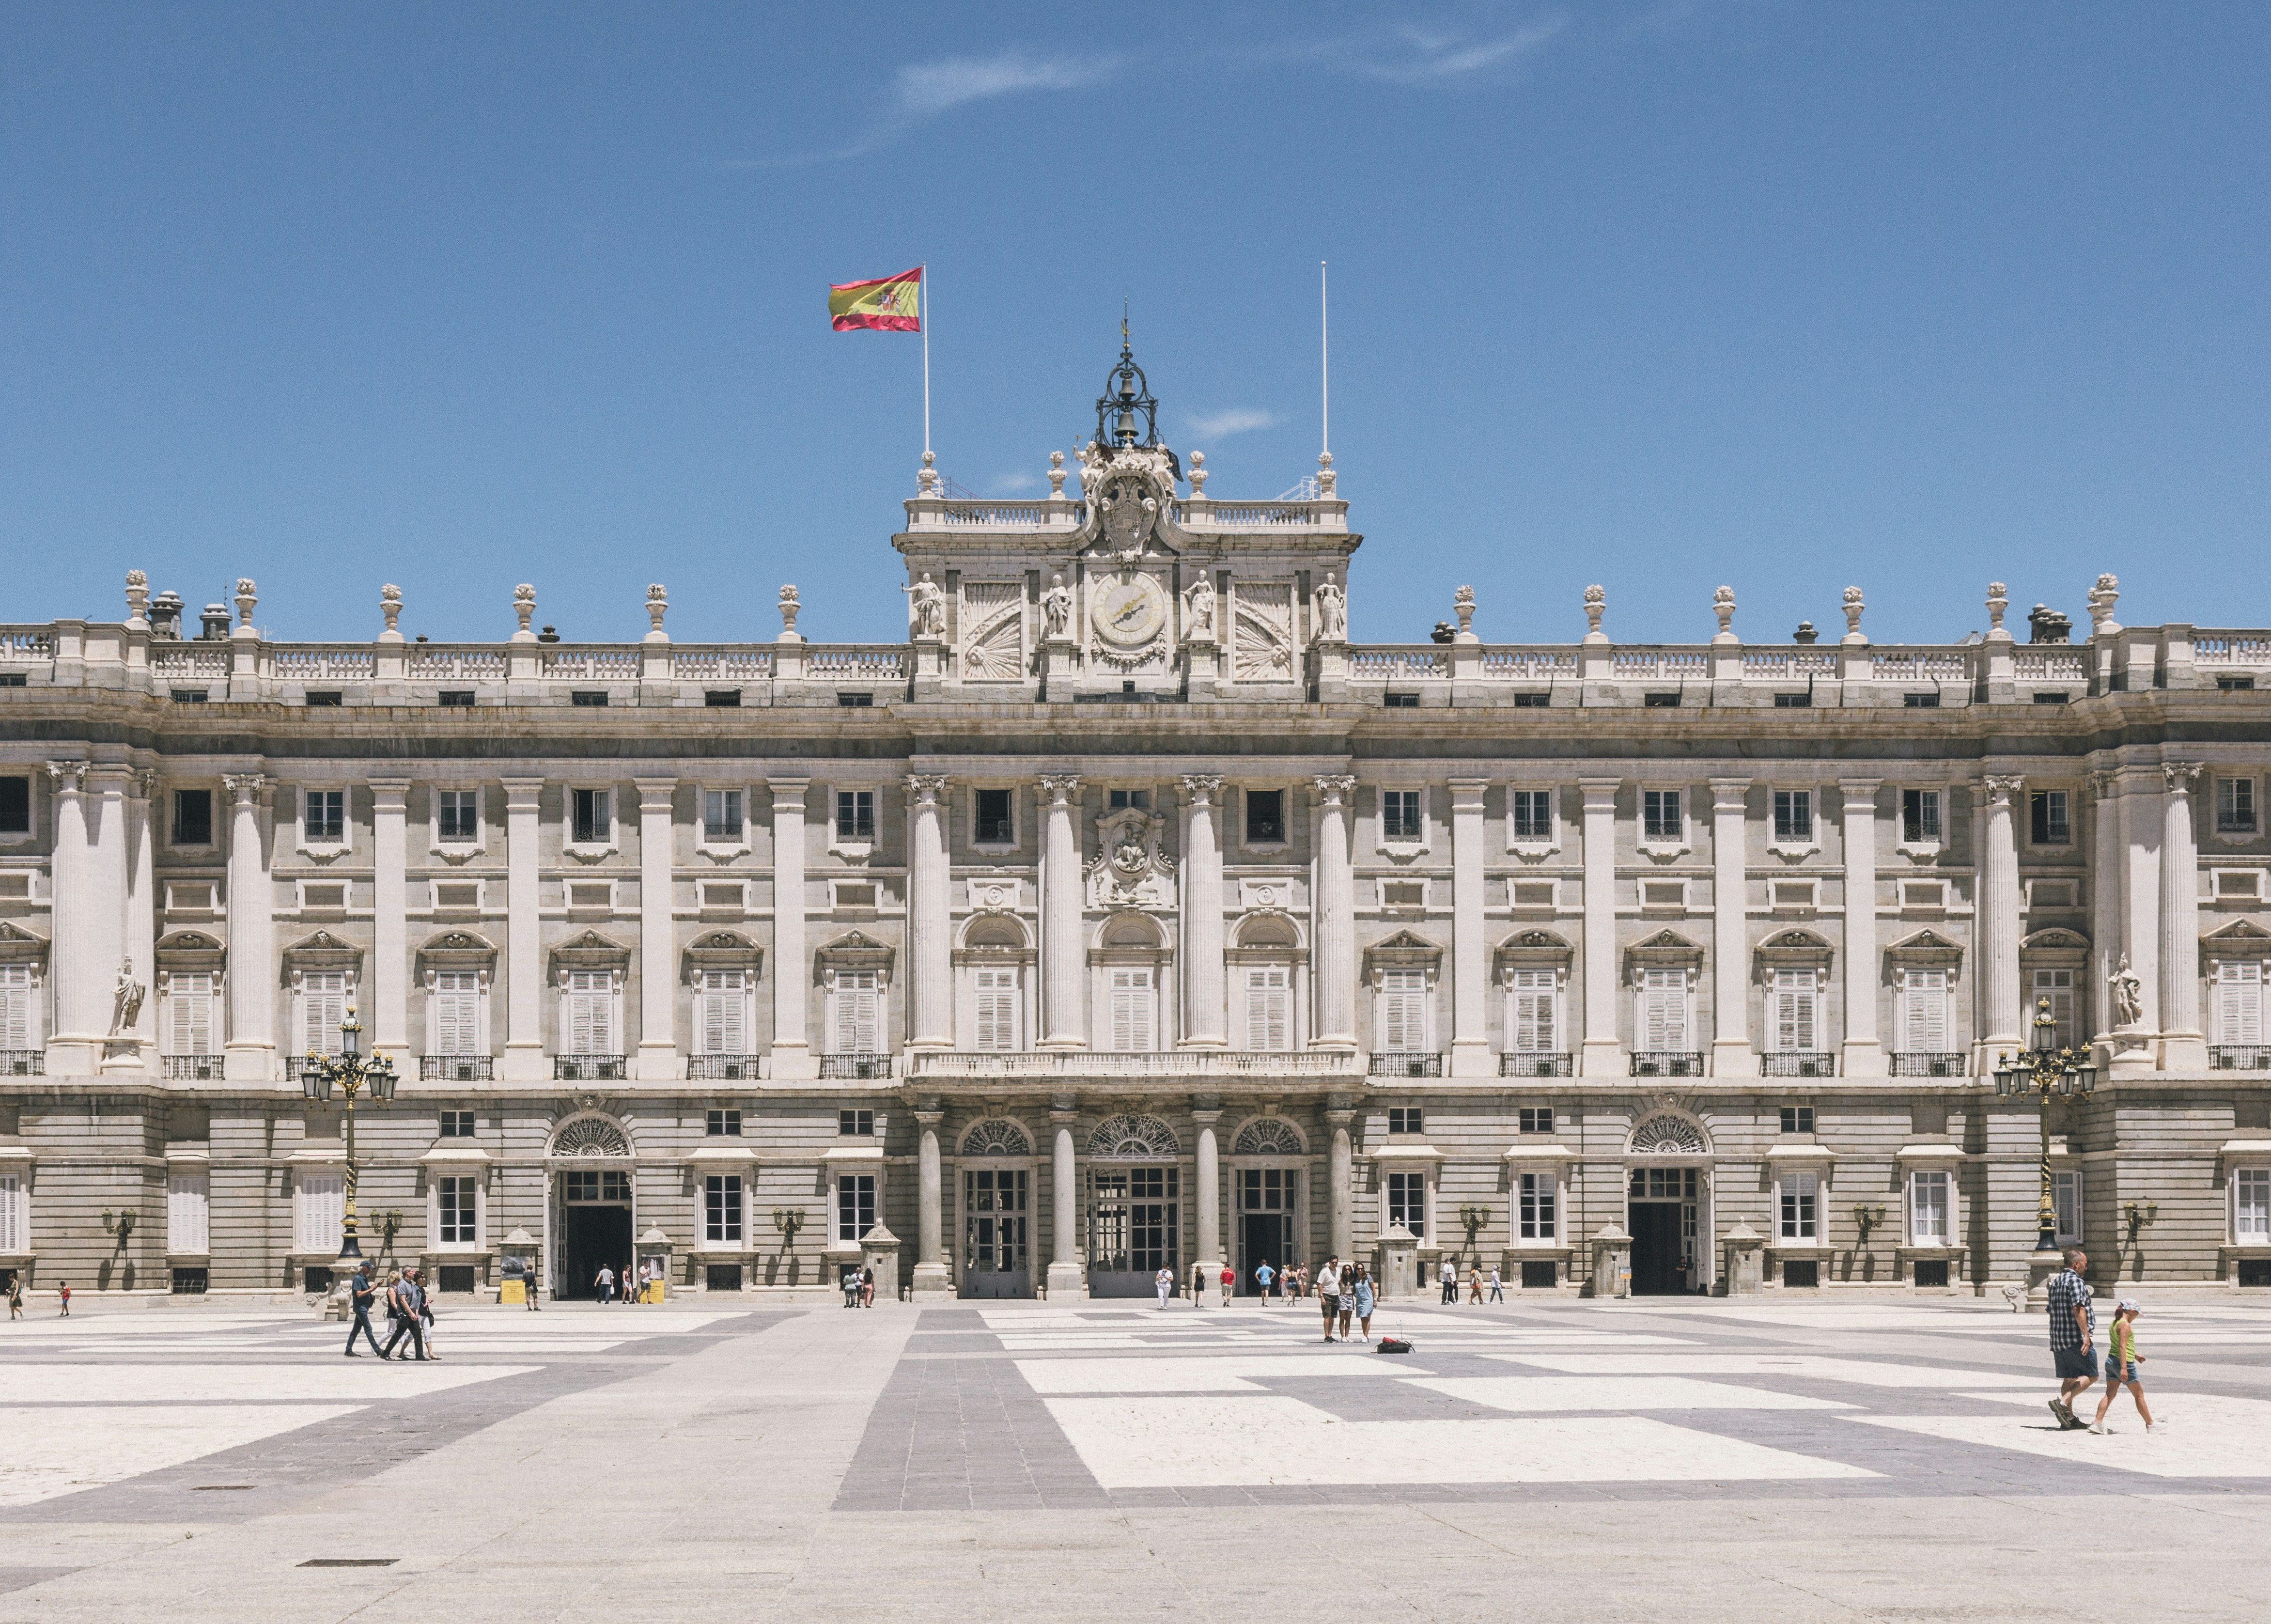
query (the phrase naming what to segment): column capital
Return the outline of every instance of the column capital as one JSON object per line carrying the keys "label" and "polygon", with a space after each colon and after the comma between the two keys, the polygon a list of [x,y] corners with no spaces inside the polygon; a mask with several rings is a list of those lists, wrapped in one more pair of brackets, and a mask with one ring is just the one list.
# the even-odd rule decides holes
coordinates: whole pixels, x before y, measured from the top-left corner
{"label": "column capital", "polygon": [[1992,805],[2007,807],[2016,796],[2023,791],[2025,779],[2020,775],[1990,774],[1984,776],[1982,782]]}
{"label": "column capital", "polygon": [[1203,1128],[1210,1128],[1223,1116],[1224,1112],[1217,1097],[1210,1095],[1198,1095],[1194,1097],[1194,1102],[1189,1114],[1195,1123]]}
{"label": "column capital", "polygon": [[1883,783],[1882,778],[1842,778],[1836,781],[1841,793],[1848,797],[1865,796],[1873,798]]}
{"label": "column capital", "polygon": [[909,774],[902,780],[914,802],[919,805],[935,805],[947,789],[949,780],[946,774]]}
{"label": "column capital", "polygon": [[508,811],[534,811],[538,809],[540,797],[547,781],[544,778],[507,778],[501,780],[507,795]]}
{"label": "column capital", "polygon": [[77,793],[81,790],[85,777],[89,769],[89,764],[84,761],[68,761],[51,760],[44,765],[57,793]]}
{"label": "column capital", "polygon": [[1453,778],[1449,782],[1453,809],[1459,810],[1479,808],[1490,786],[1491,779]]}
{"label": "column capital", "polygon": [[913,1112],[919,1125],[927,1131],[934,1132],[943,1121],[945,1114],[943,1109],[934,1104],[927,1106],[918,1106]]}
{"label": "column capital", "polygon": [[1224,778],[1215,775],[1185,775],[1180,779],[1186,804],[1194,809],[1212,805],[1223,791]]}
{"label": "column capital", "polygon": [[2197,762],[2163,762],[2161,765],[2165,786],[2169,793],[2180,795],[2191,793],[2194,782],[2204,771],[2204,764]]}
{"label": "column capital", "polygon": [[1744,809],[1746,796],[1754,780],[1747,778],[1713,778],[1709,780],[1713,794],[1713,807],[1715,813],[1739,811]]}
{"label": "column capital", "polygon": [[1324,805],[1329,807],[1344,805],[1348,796],[1353,792],[1356,783],[1355,776],[1347,774],[1325,774],[1315,776],[1312,781]]}
{"label": "column capital", "polygon": [[1615,798],[1624,781],[1619,778],[1579,778],[1578,783],[1583,796],[1583,805],[1586,811],[1613,811]]}
{"label": "column capital", "polygon": [[154,800],[160,776],[153,769],[139,769],[135,771],[132,778],[132,792],[135,798],[146,802]]}
{"label": "column capital", "polygon": [[679,781],[675,777],[664,778],[637,778],[632,780],[639,793],[642,812],[659,810],[667,811],[671,809]]}
{"label": "column capital", "polygon": [[1068,1129],[1076,1122],[1078,1114],[1075,1095],[1059,1094],[1052,1097],[1050,1110],[1051,1121],[1058,1127]]}
{"label": "column capital", "polygon": [[244,774],[224,775],[223,783],[236,805],[255,804],[271,781],[264,774],[256,772]]}
{"label": "column capital", "polygon": [[404,811],[410,782],[408,778],[372,778],[366,781],[372,793],[375,811]]}
{"label": "column capital", "polygon": [[800,798],[812,781],[808,776],[778,777],[769,776],[763,780],[777,800],[786,794]]}
{"label": "column capital", "polygon": [[2086,776],[2087,785],[2093,797],[2101,801],[2112,799],[2118,793],[2118,773],[2111,770],[2098,770],[2089,772]]}

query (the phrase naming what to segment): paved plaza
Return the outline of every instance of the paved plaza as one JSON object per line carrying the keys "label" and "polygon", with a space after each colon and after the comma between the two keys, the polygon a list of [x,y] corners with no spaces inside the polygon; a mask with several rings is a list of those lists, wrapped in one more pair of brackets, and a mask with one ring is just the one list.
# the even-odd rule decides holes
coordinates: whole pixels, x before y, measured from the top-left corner
{"label": "paved plaza", "polygon": [[2165,1432],[2148,1437],[2125,1399],[2104,1438],[2051,1427],[2041,1317],[1969,1304],[1661,1302],[1395,1309],[1375,1322],[1413,1340],[1407,1357],[1323,1343],[1308,1308],[1097,1303],[721,1309],[703,1306],[444,1309],[436,1364],[343,1360],[341,1329],[298,1310],[215,1306],[26,1320],[0,1331],[0,1619],[344,1619],[382,1607],[465,1618],[1056,1618],[1087,1613],[1263,1617],[1825,1619],[2261,1618],[2271,1590],[2250,1535],[2271,1507],[2271,1357],[2260,1314],[2206,1305],[2152,1309],[2140,1331]]}

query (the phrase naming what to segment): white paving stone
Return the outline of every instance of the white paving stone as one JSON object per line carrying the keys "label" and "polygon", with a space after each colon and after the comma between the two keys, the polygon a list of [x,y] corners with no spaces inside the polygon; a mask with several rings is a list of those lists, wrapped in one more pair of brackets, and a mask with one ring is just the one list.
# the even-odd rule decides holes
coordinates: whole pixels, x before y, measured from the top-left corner
{"label": "white paving stone", "polygon": [[1016,1367],[1038,1394],[1232,1392],[1261,1390],[1255,1378],[1307,1379],[1376,1376],[1394,1379],[1413,1374],[1406,1366],[1377,1359],[1344,1358],[1321,1352],[1314,1356],[1293,1355],[1209,1357],[1200,1356],[1150,1359],[1019,1360]]}
{"label": "white paving stone", "polygon": [[1575,1374],[1737,1374],[1776,1375],[1881,1387],[1946,1390],[1955,1386],[2042,1385],[2044,1375],[1964,1369],[1939,1362],[1894,1363],[1792,1353],[1681,1353],[1672,1355],[1522,1353],[1486,1354],[1482,1357]]}
{"label": "white paving stone", "polygon": [[22,1505],[86,1490],[199,1458],[309,1425],[355,1412],[355,1405],[198,1405],[122,1407],[11,1405],[0,1410],[0,1506]]}
{"label": "white paving stone", "polygon": [[[2109,1434],[2055,1428],[2045,1408],[2036,1406],[2036,1416],[1915,1416],[1851,1415],[1843,1419],[1951,1441],[2019,1451],[2083,1467],[2095,1466],[2162,1478],[2271,1478],[2271,1402],[2205,1395],[2171,1396],[2148,1394],[2157,1419],[2166,1413],[2172,1422],[2167,1431],[2148,1434],[2125,1397],[2108,1415]],[[2094,1398],[2082,1412],[2094,1412]]]}
{"label": "white paving stone", "polygon": [[540,1367],[501,1365],[456,1367],[445,1363],[387,1363],[339,1360],[329,1366],[309,1364],[7,1364],[0,1367],[15,1403],[120,1404],[333,1400],[361,1402],[426,1394],[523,1374]]}
{"label": "white paving stone", "polygon": [[1677,1376],[1501,1377],[1412,1379],[1411,1385],[1506,1412],[1634,1411],[1683,1409],[1790,1410],[1844,1410],[1852,1406],[1835,1401]]}

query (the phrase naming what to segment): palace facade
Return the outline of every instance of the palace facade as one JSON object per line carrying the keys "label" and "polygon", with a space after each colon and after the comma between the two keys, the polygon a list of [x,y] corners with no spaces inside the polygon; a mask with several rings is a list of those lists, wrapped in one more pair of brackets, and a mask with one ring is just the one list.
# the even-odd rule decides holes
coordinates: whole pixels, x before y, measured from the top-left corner
{"label": "palace facade", "polygon": [[[352,1142],[363,1249],[428,1265],[445,1291],[493,1290],[511,1253],[579,1296],[601,1266],[651,1262],[680,1290],[753,1292],[824,1286],[862,1261],[918,1297],[1148,1293],[1154,1271],[1361,1257],[1404,1290],[1453,1259],[1533,1292],[1634,1291],[1976,1291],[2029,1278],[2045,1143],[2059,1237],[2088,1244],[2098,1279],[2230,1290],[2271,1285],[2271,1043],[2265,1035],[2271,633],[2118,624],[2114,577],[2099,577],[2079,637],[2044,610],[2015,637],[1994,585],[1983,637],[1929,647],[1873,644],[1858,587],[1823,639],[1750,641],[1724,587],[1707,643],[1620,644],[1594,588],[1580,641],[1516,647],[1481,640],[1465,588],[1435,640],[1379,646],[1346,640],[1352,533],[1330,462],[1286,498],[1222,501],[1159,440],[1143,379],[1123,349],[1088,444],[1034,502],[960,498],[926,465],[901,532],[911,635],[884,647],[806,642],[791,586],[771,643],[676,643],[657,585],[637,643],[555,639],[524,585],[497,644],[406,639],[391,585],[371,642],[288,643],[256,629],[253,582],[196,624],[132,573],[123,621],[0,627],[0,1268],[93,1293],[321,1292],[337,1266],[349,1175],[345,1099],[306,1089],[307,1056],[336,1054],[348,1010],[400,1085],[354,1107]],[[2038,1024],[2095,1067],[2095,1091],[2051,1100],[1998,1093],[1991,1072]]]}

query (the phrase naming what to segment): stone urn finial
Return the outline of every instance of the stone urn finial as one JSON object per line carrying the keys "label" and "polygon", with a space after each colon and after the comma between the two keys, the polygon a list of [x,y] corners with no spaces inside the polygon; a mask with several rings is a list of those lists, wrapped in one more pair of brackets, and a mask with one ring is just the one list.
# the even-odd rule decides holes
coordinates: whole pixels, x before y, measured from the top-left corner
{"label": "stone urn finial", "polygon": [[2122,629],[2112,619],[2113,610],[2119,596],[2118,577],[2111,572],[2098,575],[2088,599],[2093,637],[2111,636]]}
{"label": "stone urn finial", "polygon": [[125,585],[125,596],[128,607],[127,628],[132,630],[147,630],[149,627],[146,612],[149,597],[145,571],[137,569],[127,571]]}
{"label": "stone urn finial", "polygon": [[1203,499],[1205,484],[1209,473],[1204,466],[1205,458],[1203,451],[1193,451],[1190,458],[1191,466],[1188,477],[1194,499]]}
{"label": "stone urn finial", "polygon": [[1726,642],[1737,641],[1731,628],[1731,622],[1737,607],[1736,597],[1731,586],[1723,585],[1714,591],[1713,607],[1718,624],[1715,641]]}
{"label": "stone urn finial", "polygon": [[778,607],[783,622],[783,629],[779,640],[785,642],[800,642],[803,640],[795,627],[800,607],[799,590],[794,585],[785,584],[780,587],[778,596]]}
{"label": "stone urn finial", "polygon": [[1471,585],[1462,585],[1454,591],[1454,611],[1458,623],[1457,640],[1463,643],[1477,641],[1471,629],[1471,622],[1476,611],[1476,599],[1474,591]]}
{"label": "stone urn finial", "polygon": [[234,635],[240,637],[250,638],[256,636],[251,622],[257,600],[256,582],[250,577],[239,577],[235,583],[235,603],[239,618],[239,624]]}
{"label": "stone urn finial", "polygon": [[381,586],[380,605],[384,627],[379,641],[397,644],[403,639],[398,625],[402,608],[402,598],[398,586],[391,583]]}
{"label": "stone urn finial", "polygon": [[1869,641],[1860,627],[1865,604],[1862,589],[1856,585],[1845,588],[1843,596],[1843,611],[1847,622],[1847,630],[1842,641],[1846,644],[1861,644]]}
{"label": "stone urn finial", "polygon": [[1990,622],[1988,636],[2007,638],[2009,635],[2003,625],[2008,602],[2007,591],[2004,583],[1993,582],[1989,585],[1985,602]]}
{"label": "stone urn finial", "polygon": [[1337,473],[1333,466],[1333,458],[1330,451],[1321,451],[1318,461],[1320,471],[1317,477],[1321,499],[1329,501],[1337,499]]}
{"label": "stone urn finial", "polygon": [[532,584],[523,583],[515,587],[513,594],[513,607],[517,621],[517,629],[513,637],[515,642],[535,641],[535,634],[531,629],[536,605],[536,592]]}
{"label": "stone urn finial", "polygon": [[667,641],[664,621],[667,607],[666,589],[662,584],[651,584],[646,590],[645,606],[650,620],[650,630],[644,640],[652,642]]}
{"label": "stone urn finial", "polygon": [[927,450],[922,455],[920,470],[919,473],[919,497],[932,498],[940,495],[939,484],[940,477],[936,470],[934,452]]}
{"label": "stone urn finial", "polygon": [[1050,501],[1060,501],[1063,499],[1063,487],[1067,476],[1064,466],[1065,457],[1061,451],[1053,451],[1049,456],[1050,466],[1047,476],[1050,486]]}
{"label": "stone urn finial", "polygon": [[1583,594],[1583,607],[1588,622],[1587,642],[1600,642],[1607,640],[1602,628],[1606,600],[1605,586],[1597,584],[1587,586]]}

